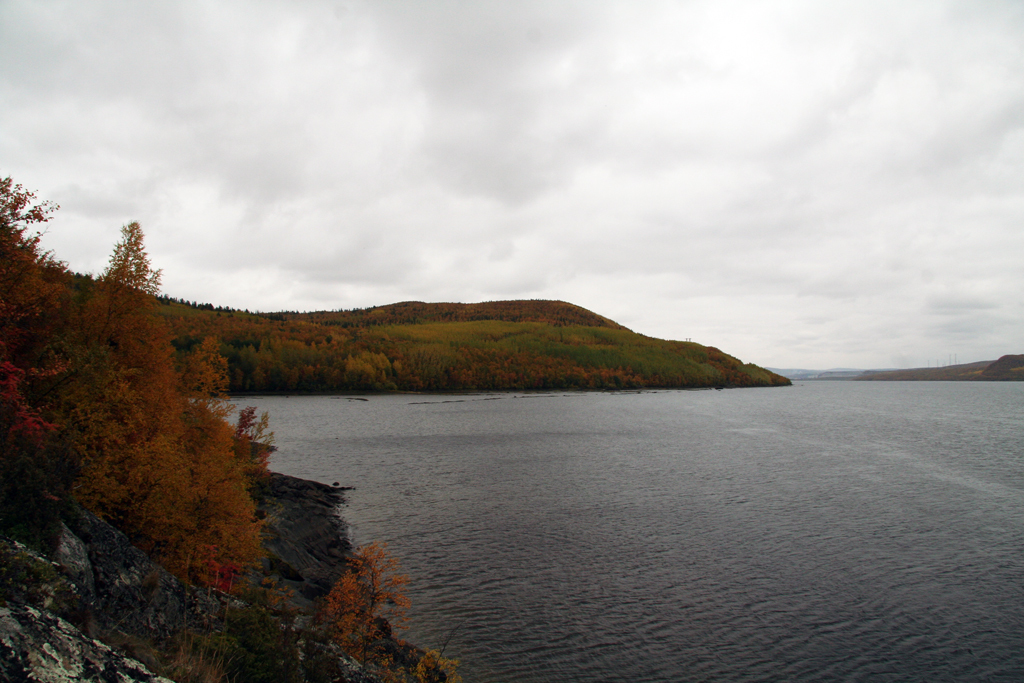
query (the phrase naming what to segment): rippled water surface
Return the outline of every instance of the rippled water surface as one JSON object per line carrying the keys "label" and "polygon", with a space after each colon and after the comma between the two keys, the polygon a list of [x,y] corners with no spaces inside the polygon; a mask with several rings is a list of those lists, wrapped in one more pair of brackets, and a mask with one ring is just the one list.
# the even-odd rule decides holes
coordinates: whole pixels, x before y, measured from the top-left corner
{"label": "rippled water surface", "polygon": [[405,636],[423,646],[436,646],[451,635],[446,654],[460,658],[466,683],[577,681],[1021,681],[1024,675],[1024,383],[806,383],[789,388],[682,392],[445,396],[291,397],[242,400],[270,411],[279,447],[271,467],[288,474],[356,487],[345,512],[357,543],[384,539],[411,578],[412,626]]}

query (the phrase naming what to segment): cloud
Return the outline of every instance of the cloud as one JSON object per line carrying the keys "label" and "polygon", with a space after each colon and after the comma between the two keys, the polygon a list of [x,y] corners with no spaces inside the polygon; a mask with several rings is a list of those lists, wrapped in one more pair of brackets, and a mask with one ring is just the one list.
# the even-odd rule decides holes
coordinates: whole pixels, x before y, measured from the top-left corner
{"label": "cloud", "polygon": [[576,302],[648,335],[701,340],[752,361],[779,366],[875,366],[935,357],[934,345],[955,346],[961,360],[1012,348],[1024,336],[1019,255],[1024,252],[1024,10],[1014,2],[648,2],[280,2],[88,3],[8,1],[0,9],[0,171],[63,205],[45,243],[78,270],[101,270],[122,223],[140,219],[169,294],[252,309],[350,308],[406,300],[561,299]]}

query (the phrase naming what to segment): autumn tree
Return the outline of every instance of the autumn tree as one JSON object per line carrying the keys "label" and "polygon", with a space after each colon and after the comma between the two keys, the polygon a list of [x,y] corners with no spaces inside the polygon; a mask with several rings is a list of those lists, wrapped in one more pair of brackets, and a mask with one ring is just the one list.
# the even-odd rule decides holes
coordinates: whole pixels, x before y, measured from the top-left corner
{"label": "autumn tree", "polygon": [[73,313],[69,333],[77,373],[61,395],[60,415],[75,430],[83,461],[76,496],[84,505],[139,540],[150,535],[155,528],[178,523],[173,492],[184,485],[185,467],[178,444],[182,435],[178,381],[166,329],[150,313],[149,295],[141,288],[155,284],[146,253],[141,247],[139,226],[136,222],[122,228],[122,241],[116,245],[111,263]]}
{"label": "autumn tree", "polygon": [[0,180],[0,361],[10,361],[23,367],[27,364],[37,365],[44,348],[52,338],[54,325],[59,318],[66,292],[68,278],[65,266],[40,247],[41,234],[29,232],[31,225],[49,222],[51,213],[60,207],[49,202],[36,203],[34,193],[25,190],[7,177]]}
{"label": "autumn tree", "polygon": [[23,393],[26,373],[7,360],[0,364],[0,530],[7,535],[37,547],[50,546],[59,535],[61,513],[66,510],[70,500],[70,489],[78,470],[76,454],[57,425],[46,420],[42,412],[28,403]]}
{"label": "autumn tree", "polygon": [[207,581],[210,563],[252,564],[260,553],[259,527],[248,491],[247,465],[235,456],[234,429],[225,421],[232,408],[222,399],[226,386],[225,366],[213,339],[201,345],[187,358],[183,373],[177,372],[167,327],[153,312],[160,273],[151,267],[138,223],[126,224],[108,266],[76,313],[73,326],[77,371],[76,379],[62,394],[61,415],[75,428],[83,460],[76,496],[84,505],[128,533],[141,548],[161,560],[175,574],[194,581]]}
{"label": "autumn tree", "polygon": [[256,489],[265,485],[269,477],[269,459],[274,447],[274,434],[269,428],[269,414],[266,410],[257,417],[255,407],[247,406],[239,411],[234,435],[236,456],[241,461],[246,463],[247,473],[251,488]]}
{"label": "autumn tree", "polygon": [[53,386],[67,370],[68,364],[55,337],[66,308],[68,275],[65,266],[40,248],[40,233],[31,231],[31,226],[47,222],[58,207],[50,202],[36,203],[34,194],[7,178],[0,179],[0,527],[6,533],[36,545],[47,544],[57,537],[61,510],[68,504],[70,485],[77,471],[77,460],[59,426],[45,416],[45,400]]}
{"label": "autumn tree", "polygon": [[198,345],[179,374],[167,326],[154,312],[161,272],[151,266],[139,223],[125,224],[108,266],[99,277],[72,277],[64,265],[40,248],[40,234],[31,232],[32,225],[46,222],[56,205],[36,202],[34,195],[6,178],[0,180],[0,503],[0,528],[36,543],[56,536],[61,512],[73,494],[76,500],[130,535],[137,544],[183,578],[206,581],[208,567],[253,564],[260,553],[260,527],[249,491],[254,466],[251,457],[238,457],[235,428],[227,419],[234,408],[223,398],[227,386],[226,363],[214,338]]}
{"label": "autumn tree", "polygon": [[117,284],[129,291],[145,295],[154,296],[159,293],[160,282],[162,274],[162,270],[153,270],[147,253],[144,247],[144,236],[139,222],[131,222],[123,227],[121,233],[121,241],[116,244],[112,257],[103,277],[106,281]]}
{"label": "autumn tree", "polygon": [[325,599],[317,615],[317,621],[346,653],[365,664],[382,654],[381,642],[391,636],[391,628],[402,628],[409,602],[403,591],[409,579],[399,572],[399,560],[387,553],[386,545],[375,542],[358,549],[349,562],[349,571],[339,579]]}
{"label": "autumn tree", "polygon": [[179,529],[175,539],[181,545],[175,554],[177,560],[195,558],[205,546],[211,560],[204,565],[190,565],[193,577],[207,582],[210,568],[227,562],[250,563],[261,553],[260,524],[255,517],[255,507],[250,491],[253,474],[252,458],[247,454],[240,456],[234,427],[227,421],[234,408],[225,398],[227,383],[226,361],[219,353],[219,342],[207,337],[188,357],[184,374],[185,397],[182,415],[183,427],[182,448],[189,468],[190,480],[184,503],[188,511],[188,523],[185,529]]}
{"label": "autumn tree", "polygon": [[314,620],[317,630],[335,643],[346,653],[370,668],[385,681],[415,681],[419,683],[461,683],[461,677],[457,674],[458,661],[443,656],[443,650],[428,650],[410,658],[416,651],[393,637],[393,628],[404,628],[405,613],[411,603],[404,593],[408,578],[400,572],[399,561],[387,552],[386,544],[374,542],[358,549],[349,561],[349,571],[339,579],[319,607]]}
{"label": "autumn tree", "polygon": [[218,406],[225,399],[228,382],[227,375],[227,360],[219,352],[220,344],[216,338],[208,336],[186,357],[182,374],[183,387],[193,400],[208,406]]}
{"label": "autumn tree", "polygon": [[412,670],[413,676],[418,683],[461,683],[462,677],[456,672],[460,661],[444,657],[442,651],[431,649],[425,652]]}

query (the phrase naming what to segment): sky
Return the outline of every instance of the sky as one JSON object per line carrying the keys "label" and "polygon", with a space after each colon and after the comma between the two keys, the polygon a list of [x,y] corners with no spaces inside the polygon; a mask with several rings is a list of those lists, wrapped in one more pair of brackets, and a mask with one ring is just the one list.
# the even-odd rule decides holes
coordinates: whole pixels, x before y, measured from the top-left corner
{"label": "sky", "polygon": [[1024,1],[682,1],[271,1],[0,0],[0,174],[61,205],[42,242],[75,271],[101,273],[124,224],[138,220],[166,295],[260,311],[352,309],[405,301],[564,300],[583,306],[648,336],[698,341],[759,365],[782,368],[907,367],[986,360],[1024,351]]}

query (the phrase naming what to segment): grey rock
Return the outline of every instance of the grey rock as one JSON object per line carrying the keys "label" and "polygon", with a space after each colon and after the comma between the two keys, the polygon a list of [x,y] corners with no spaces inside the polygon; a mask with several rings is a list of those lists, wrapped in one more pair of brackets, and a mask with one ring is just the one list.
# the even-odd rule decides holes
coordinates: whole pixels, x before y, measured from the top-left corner
{"label": "grey rock", "polygon": [[264,545],[272,555],[268,568],[281,576],[282,582],[292,588],[299,599],[294,601],[299,606],[306,606],[310,600],[326,595],[345,570],[345,560],[353,553],[345,524],[340,515],[340,509],[344,502],[344,489],[272,472],[269,482],[269,493],[260,507],[268,516],[265,528]]}
{"label": "grey rock", "polygon": [[111,683],[173,683],[167,679],[154,675],[139,662],[118,653],[102,643],[87,637],[69,623],[53,615],[26,605],[11,605],[0,608],[0,679],[11,682],[68,683],[82,682]]}
{"label": "grey rock", "polygon": [[358,662],[354,659],[343,654],[337,654],[337,664],[341,679],[348,683],[382,683],[382,679],[374,674],[369,672]]}
{"label": "grey rock", "polygon": [[95,596],[96,593],[94,575],[86,546],[66,525],[62,525],[62,533],[52,560],[63,569],[68,578],[77,588],[80,595],[89,596]]}
{"label": "grey rock", "polygon": [[83,607],[89,615],[87,631],[114,631],[164,642],[183,629],[203,630],[217,627],[220,602],[208,592],[188,588],[132,544],[125,535],[90,512],[83,510],[75,534],[65,527],[55,558],[77,590]]}
{"label": "grey rock", "polygon": [[[164,645],[183,629],[210,633],[224,628],[219,616],[227,595],[187,587],[134,546],[124,534],[84,509],[73,531],[65,526],[53,559],[79,597],[80,610],[71,617],[81,630],[56,616],[21,601],[0,608],[0,681],[42,681],[167,682],[149,672],[143,664],[93,639],[119,633]],[[345,489],[272,472],[262,509],[267,515],[264,544],[271,555],[264,564],[296,592],[292,602],[299,609],[308,608],[315,598],[325,595],[344,572],[353,549],[340,513]],[[379,683],[379,678],[339,652],[333,657],[339,678],[355,683]]]}

